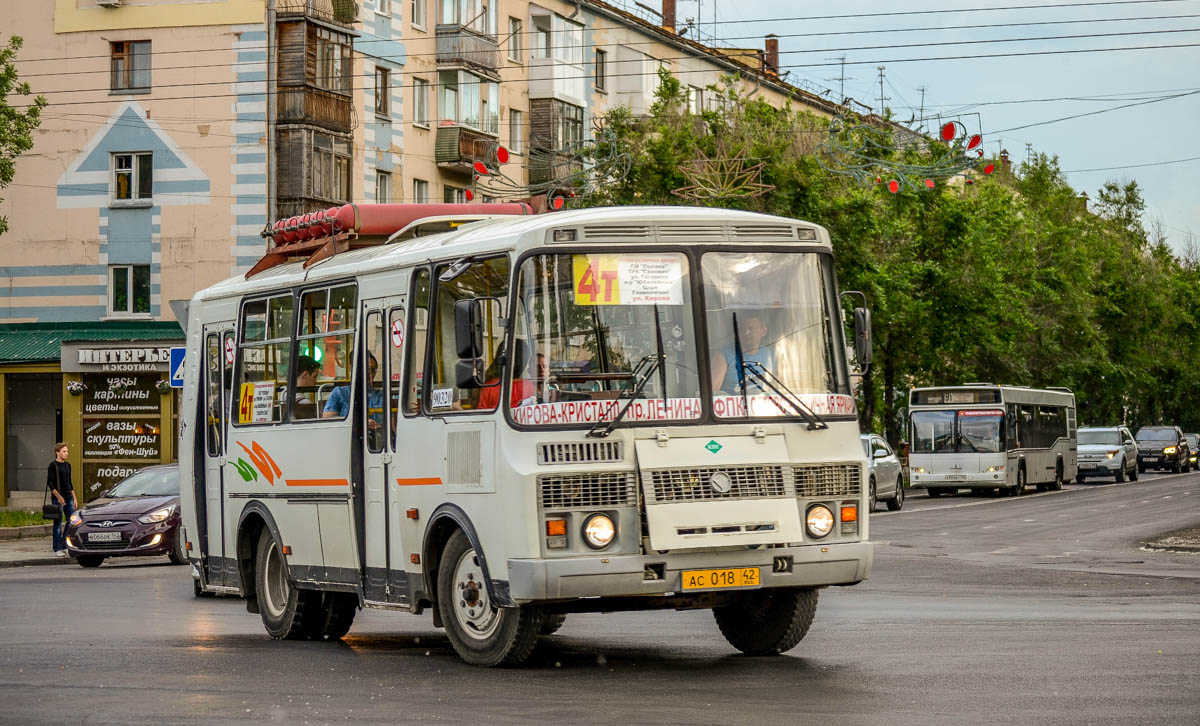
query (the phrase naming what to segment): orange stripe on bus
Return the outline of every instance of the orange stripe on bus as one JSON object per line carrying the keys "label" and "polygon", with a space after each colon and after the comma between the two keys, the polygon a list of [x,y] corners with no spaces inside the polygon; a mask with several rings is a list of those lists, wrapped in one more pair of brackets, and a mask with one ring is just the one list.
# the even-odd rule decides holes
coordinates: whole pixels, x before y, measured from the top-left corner
{"label": "orange stripe on bus", "polygon": [[440,485],[443,483],[441,479],[436,477],[434,478],[412,478],[396,479],[397,485],[402,486]]}
{"label": "orange stripe on bus", "polygon": [[286,482],[287,486],[348,486],[349,482],[345,479],[288,479]]}

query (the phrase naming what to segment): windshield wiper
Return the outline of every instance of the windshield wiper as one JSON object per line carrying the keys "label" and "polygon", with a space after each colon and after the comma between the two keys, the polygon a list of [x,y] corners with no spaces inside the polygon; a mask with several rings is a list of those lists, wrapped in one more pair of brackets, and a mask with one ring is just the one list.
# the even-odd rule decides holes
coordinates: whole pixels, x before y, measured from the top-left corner
{"label": "windshield wiper", "polygon": [[663,359],[657,355],[649,355],[642,358],[631,373],[630,378],[635,382],[634,386],[623,390],[614,403],[615,405],[622,400],[626,400],[625,404],[611,422],[598,421],[588,432],[587,436],[601,438],[609,436],[626,414],[633,402],[642,391],[654,372],[662,366]]}
{"label": "windshield wiper", "polygon": [[[754,376],[760,389],[768,391],[788,403],[795,412],[806,421],[808,430],[829,429],[828,424],[799,398],[796,394],[789,389],[772,373],[757,361],[742,361],[742,369],[745,374]],[[745,396],[745,385],[743,381],[743,396]],[[750,412],[747,406],[747,415]]]}

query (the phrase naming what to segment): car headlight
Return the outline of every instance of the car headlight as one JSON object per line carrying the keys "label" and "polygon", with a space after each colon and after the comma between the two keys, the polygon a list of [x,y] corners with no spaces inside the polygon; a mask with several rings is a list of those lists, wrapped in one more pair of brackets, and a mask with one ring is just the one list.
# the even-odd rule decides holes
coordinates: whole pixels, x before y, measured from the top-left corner
{"label": "car headlight", "polygon": [[138,517],[138,521],[145,524],[151,524],[165,521],[175,511],[175,505],[171,505],[159,509]]}
{"label": "car headlight", "polygon": [[76,527],[80,526],[84,522],[79,512],[74,512],[70,517],[69,524]]}
{"label": "car headlight", "polygon": [[1178,449],[1174,446],[1169,446],[1164,448],[1163,453],[1165,455],[1169,455],[1177,453]]}
{"label": "car headlight", "polygon": [[818,504],[810,507],[807,512],[806,519],[806,525],[808,532],[813,538],[818,539],[825,537],[832,531],[835,520],[831,510],[825,505]]}
{"label": "car headlight", "polygon": [[1106,458],[1111,459],[1115,457],[1116,455],[1120,453],[1119,450],[1113,450],[1106,452]]}
{"label": "car headlight", "polygon": [[610,517],[604,514],[592,514],[585,522],[583,530],[584,538],[588,545],[595,549],[602,549],[608,546],[613,541],[616,532],[614,523]]}

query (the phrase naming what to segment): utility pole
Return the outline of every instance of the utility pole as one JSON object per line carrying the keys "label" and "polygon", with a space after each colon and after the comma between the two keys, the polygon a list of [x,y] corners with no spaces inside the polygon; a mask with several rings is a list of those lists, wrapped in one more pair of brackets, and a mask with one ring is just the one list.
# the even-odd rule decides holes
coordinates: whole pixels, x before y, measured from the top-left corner
{"label": "utility pole", "polygon": [[1033,147],[1032,143],[1027,142],[1025,145],[1026,149],[1026,162],[1029,163],[1032,161],[1033,155]]}
{"label": "utility pole", "polygon": [[923,86],[917,89],[921,94],[920,109],[918,119],[922,127],[924,124],[924,112],[925,96],[927,87]]}
{"label": "utility pole", "polygon": [[846,98],[844,92],[844,84],[846,80],[853,80],[845,76],[844,71],[846,56],[842,55],[843,56],[826,58],[826,60],[835,60],[840,62],[840,72],[838,77],[824,79],[827,81],[839,81],[839,103],[844,103]]}
{"label": "utility pole", "polygon": [[890,97],[884,96],[884,74],[885,66],[878,66],[877,68],[879,75],[880,97],[879,96],[880,105],[879,114],[881,118],[884,116],[886,100],[890,100]]}

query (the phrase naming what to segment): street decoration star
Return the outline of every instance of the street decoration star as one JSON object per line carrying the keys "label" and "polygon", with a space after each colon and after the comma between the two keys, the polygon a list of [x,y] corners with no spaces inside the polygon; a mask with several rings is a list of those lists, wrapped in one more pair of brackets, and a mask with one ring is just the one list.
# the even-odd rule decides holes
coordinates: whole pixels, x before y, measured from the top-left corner
{"label": "street decoration star", "polygon": [[692,163],[680,167],[680,171],[691,185],[672,190],[672,194],[688,199],[701,200],[716,200],[758,197],[774,189],[773,185],[764,184],[759,181],[766,162],[750,165],[744,155],[744,147],[730,154],[723,141],[717,141],[714,156],[707,156],[702,150],[698,150],[696,158]]}

